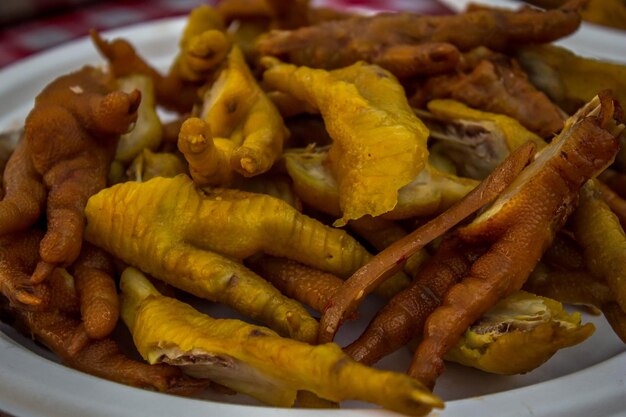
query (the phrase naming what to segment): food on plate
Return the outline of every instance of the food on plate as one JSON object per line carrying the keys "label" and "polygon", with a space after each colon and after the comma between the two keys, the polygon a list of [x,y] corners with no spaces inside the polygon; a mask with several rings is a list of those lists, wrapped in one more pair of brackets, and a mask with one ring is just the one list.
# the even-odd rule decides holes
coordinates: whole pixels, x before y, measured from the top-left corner
{"label": "food on plate", "polygon": [[[393,208],[379,215],[381,218],[395,220],[438,214],[462,198],[477,185],[478,181],[442,171],[431,163],[432,152],[423,169],[405,185],[398,189],[395,195],[397,201]],[[304,202],[314,208],[323,212],[337,217],[341,216],[341,197],[342,193],[333,166],[333,161],[328,147],[309,147],[304,149],[292,148],[286,150],[283,154],[287,171],[294,183],[294,187],[299,198]],[[387,183],[374,172],[371,176],[384,188]],[[351,186],[354,193],[362,196],[361,188],[358,183]],[[396,161],[392,154],[386,163],[394,165]],[[358,165],[350,165],[357,174],[360,170]],[[352,219],[349,221],[357,221],[372,214],[366,214],[365,216]],[[367,180],[365,176],[360,176],[362,182]],[[392,190],[387,190],[390,195]],[[386,142],[382,141],[381,146]]]}
{"label": "food on plate", "polygon": [[457,237],[447,237],[440,245],[436,253],[425,264],[419,271],[408,288],[402,291],[395,296],[379,311],[363,333],[353,342],[344,349],[352,358],[362,363],[371,365],[405,345],[415,338],[419,336],[428,317],[440,304],[441,300],[452,285],[460,281],[469,271],[472,261],[484,252],[485,248],[479,245],[475,246],[464,245]]}
{"label": "food on plate", "polygon": [[80,304],[81,315],[86,334],[92,339],[102,339],[110,335],[117,324],[119,315],[119,303],[115,281],[113,277],[115,273],[115,266],[113,260],[109,254],[102,250],[89,244],[84,244],[78,258],[71,268]]}
{"label": "food on plate", "polygon": [[496,9],[475,11],[449,16],[425,16],[408,13],[382,13],[372,16],[363,16],[326,22],[290,31],[272,31],[258,40],[258,49],[261,54],[274,56],[299,66],[328,69],[341,68],[362,60],[381,65],[399,77],[411,75],[428,74],[450,70],[458,60],[458,50],[465,51],[481,46],[499,51],[525,44],[547,43],[573,33],[580,24],[579,8],[581,1],[573,0],[558,9],[544,12],[536,10],[525,9],[514,11]]}
{"label": "food on plate", "polygon": [[387,279],[402,266],[403,261],[434,240],[442,235],[479,209],[497,198],[500,193],[511,183],[533,156],[535,147],[531,143],[527,143],[516,150],[482,182],[463,199],[440,215],[417,229],[378,254],[368,263],[355,272],[334,295],[321,318],[319,331],[318,342],[327,342],[332,340],[345,317],[353,313],[363,301],[365,296]]}
{"label": "food on plate", "polygon": [[[396,222],[378,217],[365,216],[358,219],[350,221],[349,227],[355,234],[363,239],[377,250],[381,251],[402,238],[408,234],[404,228]],[[422,249],[413,254],[405,261],[403,269],[410,277],[414,277],[425,261],[430,257],[426,250]]]}
{"label": "food on plate", "polygon": [[426,141],[428,133],[426,127],[413,113],[406,100],[404,91],[393,75],[377,66],[358,63],[348,67],[331,71],[319,70],[287,64],[268,57],[263,63],[268,67],[264,74],[264,80],[270,87],[287,93],[317,109],[321,114],[333,142],[329,150],[329,156],[338,186],[340,207],[343,214],[334,225],[345,225],[349,219],[357,219],[365,215],[377,216],[393,209],[397,202],[397,193],[400,188],[408,184],[425,166],[427,156]]}
{"label": "food on plate", "polygon": [[50,298],[48,285],[43,284],[33,285],[30,279],[30,275],[38,261],[37,251],[44,233],[36,229],[30,229],[25,231],[6,234],[0,236],[0,244],[2,249],[0,253],[0,291],[14,309],[43,310]]}
{"label": "food on plate", "polygon": [[2,177],[3,181],[3,197],[0,203],[0,236],[25,230],[35,223],[44,209],[47,192],[46,187],[41,180],[40,174],[36,171],[25,140],[21,139],[24,135],[20,135],[20,139],[6,162]]}
{"label": "food on plate", "polygon": [[[201,6],[190,12],[170,67],[163,73],[139,55],[129,39],[106,40],[92,31],[94,46],[106,59],[101,69],[87,66],[52,82],[37,98],[24,130],[0,137],[0,295],[0,306],[21,330],[50,348],[64,364],[98,376],[152,390],[189,395],[210,386],[222,393],[244,393],[272,406],[336,408],[343,399],[365,400],[408,415],[423,415],[444,404],[431,392],[448,359],[498,375],[530,372],[563,348],[583,342],[593,331],[580,312],[566,313],[561,302],[603,317],[626,344],[626,281],[621,267],[626,249],[626,157],[620,100],[624,105],[623,66],[582,59],[546,43],[572,33],[578,27],[584,0],[567,1],[556,9],[508,11],[477,6],[455,16],[420,16],[409,13],[363,15],[314,8],[308,0],[225,0],[215,8]],[[416,349],[406,375],[369,367],[405,345]],[[370,316],[374,317],[361,335],[335,335],[346,321]],[[127,323],[143,362],[131,359],[118,318]],[[240,313],[247,321],[212,318],[200,312],[216,310],[220,316]],[[350,333],[360,324],[346,323]]]}
{"label": "food on plate", "polygon": [[[129,180],[141,182],[157,177],[174,177],[179,174],[184,174],[188,173],[188,168],[183,158],[176,154],[169,152],[153,152],[148,149],[144,148],[141,153],[133,160],[126,173]],[[115,183],[118,181],[111,181],[110,182]]]}
{"label": "food on plate", "polygon": [[309,391],[324,399],[335,401],[357,399],[372,402],[405,414],[418,416],[427,414],[431,408],[443,406],[441,400],[432,394],[417,381],[403,374],[372,369],[353,361],[334,343],[315,346],[281,337],[270,329],[231,319],[214,319],[199,312],[181,301],[162,296],[138,270],[126,270],[121,277],[123,319],[133,334],[133,339],[141,355],[151,364],[166,363],[180,367],[187,374],[209,379],[254,397],[270,405],[288,407],[293,405],[299,390]]}
{"label": "food on plate", "polygon": [[[49,84],[35,99],[35,105],[26,119],[24,134],[17,157],[29,160],[22,166],[16,166],[10,161],[6,164],[17,171],[4,174],[11,177],[16,176],[15,181],[29,186],[31,195],[27,198],[15,199],[15,193],[2,210],[7,224],[15,221],[20,224],[18,231],[28,228],[37,220],[42,209],[42,197],[46,203],[47,231],[40,245],[39,255],[41,259],[31,277],[32,283],[40,283],[50,274],[56,265],[67,266],[77,258],[80,251],[84,226],[83,211],[89,197],[106,186],[106,180],[110,163],[113,159],[119,136],[129,130],[137,117],[137,110],[141,97],[139,91],[135,90],[128,94],[116,90],[115,79],[100,70],[87,66],[78,71],[58,78]],[[27,221],[20,220],[22,207],[30,215]]]}
{"label": "food on plate", "polygon": [[546,95],[529,82],[528,77],[515,60],[503,54],[494,52],[481,46],[464,54],[456,71],[429,78],[419,84],[415,93],[410,99],[413,106],[420,107],[431,100],[449,98],[462,102],[471,107],[489,112],[507,115],[519,121],[523,126],[542,137],[547,138],[561,130],[563,126],[564,116],[558,107],[550,101]]}
{"label": "food on plate", "polygon": [[477,110],[457,101],[448,99],[436,99],[427,103],[427,112],[423,110],[416,110],[416,114],[424,121],[429,129],[431,138],[437,139],[436,148],[453,162],[459,174],[470,178],[481,179],[486,177],[498,163],[502,162],[510,152],[529,140],[539,147],[544,146],[544,142],[540,137],[526,129],[517,120],[506,115]]}
{"label": "food on plate", "polygon": [[444,369],[443,356],[460,338],[465,330],[500,299],[521,288],[554,236],[574,209],[580,187],[588,180],[599,174],[613,161],[618,149],[618,137],[624,129],[617,106],[611,95],[605,92],[588,103],[566,122],[563,130],[513,182],[496,201],[467,226],[458,231],[460,238],[467,242],[489,245],[488,251],[474,262],[468,275],[446,293],[441,305],[427,318],[422,339],[416,350],[409,373],[431,387]]}
{"label": "food on plate", "polygon": [[597,193],[595,188],[590,183],[582,192],[578,209],[573,218],[573,230],[577,240],[583,249],[584,258],[590,273],[606,282],[615,296],[615,300],[620,306],[622,310],[626,311],[626,276],[623,265],[626,260],[626,237],[618,219],[608,206]]}
{"label": "food on plate", "polygon": [[322,312],[334,293],[340,286],[343,281],[335,275],[310,267],[289,259],[262,255],[264,256],[253,257],[246,261],[246,265],[268,281],[285,295],[306,305],[318,312]]}
{"label": "food on plate", "polygon": [[234,45],[228,55],[226,65],[221,71],[217,79],[205,94],[203,105],[198,118],[189,118],[182,125],[178,141],[178,147],[188,161],[193,179],[198,185],[226,186],[232,183],[235,172],[248,178],[268,171],[280,156],[287,133],[281,115],[257,83],[249,69],[240,50]]}
{"label": "food on plate", "polygon": [[[35,288],[46,288],[50,296],[44,309],[29,311],[23,308],[11,308],[9,313],[28,334],[52,350],[64,364],[76,369],[111,380],[134,386],[153,389],[158,391],[185,394],[190,394],[206,388],[208,382],[187,377],[174,367],[165,365],[153,366],[131,359],[124,354],[114,340],[107,338],[95,341],[88,338],[82,339],[80,345],[76,349],[76,334],[84,334],[83,324],[78,317],[80,313],[79,298],[73,277],[64,270],[57,267],[47,281]],[[37,261],[39,242],[44,234],[36,229],[32,229],[19,235],[14,235],[9,242],[3,242],[3,247],[9,250],[2,250],[3,282],[7,271],[14,275],[27,275]]]}
{"label": "food on plate", "polygon": [[538,367],[551,357],[559,349],[577,344],[591,336],[595,329],[591,322],[581,326],[581,315],[577,312],[569,315],[559,302],[522,291],[518,291],[501,300],[490,309],[476,322],[467,329],[460,340],[446,355],[446,359],[457,362],[493,373],[508,374],[526,373]]}
{"label": "food on plate", "polygon": [[[245,315],[268,324],[282,334],[301,340],[312,341],[317,330],[317,323],[301,305],[283,296],[271,285],[236,261],[266,248],[278,256],[287,256],[344,274],[354,269],[364,262],[367,252],[343,232],[331,229],[298,213],[289,205],[271,197],[224,189],[202,192],[187,176],[181,175],[174,178],[156,178],[144,183],[123,183],[104,190],[89,201],[85,213],[88,223],[85,235],[87,240],[159,279],[200,297],[226,304]],[[303,238],[317,240],[317,254],[311,246],[306,252],[301,249]],[[280,235],[283,248],[270,244]],[[272,217],[263,217],[262,213],[274,213]],[[347,250],[351,243],[352,251]]]}

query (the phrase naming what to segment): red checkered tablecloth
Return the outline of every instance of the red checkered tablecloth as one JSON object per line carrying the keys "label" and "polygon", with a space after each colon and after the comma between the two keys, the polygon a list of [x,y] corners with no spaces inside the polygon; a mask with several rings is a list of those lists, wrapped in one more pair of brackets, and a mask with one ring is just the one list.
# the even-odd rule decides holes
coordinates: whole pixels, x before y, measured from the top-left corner
{"label": "red checkered tablecloth", "polygon": [[[219,0],[162,0],[150,1],[140,0],[94,1],[56,1],[58,7],[52,8],[50,0],[0,0],[0,22],[3,26],[0,30],[0,68],[29,55],[86,35],[91,28],[103,30],[140,23],[146,21],[187,14],[192,8],[202,4],[212,4]],[[314,4],[342,8],[351,7],[381,10],[407,10],[427,14],[445,14],[450,12],[435,0],[314,0]],[[10,4],[19,4],[19,10],[12,10]],[[10,16],[22,19],[12,22],[7,22]]]}

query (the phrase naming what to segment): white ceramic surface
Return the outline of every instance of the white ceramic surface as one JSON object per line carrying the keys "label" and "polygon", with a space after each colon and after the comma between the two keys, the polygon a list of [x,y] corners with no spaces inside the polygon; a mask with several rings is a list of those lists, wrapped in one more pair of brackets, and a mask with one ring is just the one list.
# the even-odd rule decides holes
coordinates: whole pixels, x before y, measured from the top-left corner
{"label": "white ceramic surface", "polygon": [[[392,416],[397,414],[370,408],[365,404],[355,402],[345,403],[346,409],[329,411],[278,409],[260,406],[244,396],[224,397],[209,393],[202,400],[181,398],[136,389],[86,375],[55,363],[51,354],[17,333],[8,325],[0,323],[0,409],[20,417],[60,416],[125,417],[149,415],[153,417],[290,416],[307,417]],[[433,417],[490,416],[506,417],[539,416],[626,416],[623,399],[626,395],[626,348],[612,332],[601,317],[584,317],[596,324],[597,330],[591,339],[578,346],[560,351],[547,364],[528,374],[510,377],[497,376],[450,364],[435,391],[447,401],[445,410],[432,412]],[[20,127],[38,91],[57,76],[88,63],[99,65],[102,61],[86,38],[27,59],[0,72],[0,131]],[[107,38],[121,36],[132,40],[142,54],[160,68],[165,68],[176,50],[176,43],[183,24],[182,19],[172,19],[137,26],[105,34]],[[360,322],[344,327],[338,336],[341,344],[351,341],[369,320],[376,306],[373,301],[362,310]],[[402,371],[409,365],[410,353],[404,349],[382,361],[380,367]],[[204,310],[219,318],[231,314],[227,309],[205,304]]]}
{"label": "white ceramic surface", "polygon": [[[626,63],[626,31],[619,30],[596,25],[591,23],[583,22],[578,31],[569,37],[559,40],[555,44],[565,47],[580,55],[609,61]],[[446,5],[451,9],[459,12],[465,10],[467,6],[471,3],[483,4],[495,7],[516,8],[520,8],[523,2],[512,0],[438,0],[442,3]]]}

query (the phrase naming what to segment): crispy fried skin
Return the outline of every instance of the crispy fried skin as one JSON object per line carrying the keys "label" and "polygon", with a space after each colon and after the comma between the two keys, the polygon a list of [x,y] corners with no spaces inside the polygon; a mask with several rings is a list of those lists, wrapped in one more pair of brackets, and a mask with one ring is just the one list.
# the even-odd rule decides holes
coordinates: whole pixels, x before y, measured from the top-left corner
{"label": "crispy fried skin", "polygon": [[387,248],[353,274],[336,293],[327,307],[321,319],[318,341],[323,342],[331,341],[345,317],[355,311],[366,295],[401,267],[406,259],[432,241],[446,232],[474,212],[495,199],[515,178],[518,174],[529,161],[534,153],[535,146],[529,143],[517,149],[483,181],[463,199],[437,217]]}
{"label": "crispy fried skin", "polygon": [[119,302],[115,283],[113,277],[115,273],[115,267],[112,259],[107,253],[88,243],[83,245],[81,254],[72,267],[76,288],[79,295],[82,320],[87,334],[92,339],[102,339],[110,335],[117,323],[119,315]]}
{"label": "crispy fried skin", "polygon": [[[513,46],[532,43],[547,43],[572,33],[579,27],[580,19],[577,10],[579,1],[573,1],[559,9],[545,12],[527,9],[512,11],[493,9],[448,16],[423,16],[407,13],[384,13],[376,15],[328,22],[291,31],[273,31],[258,41],[258,48],[261,54],[275,56],[297,65],[304,65],[316,68],[333,69],[349,65],[361,60],[379,64],[392,72],[399,70],[398,76],[449,70],[459,58],[455,46],[464,52],[482,45],[494,50],[504,51]],[[426,53],[417,51],[426,47]],[[416,59],[420,60],[420,65],[415,65]]]}
{"label": "crispy fried skin", "polygon": [[471,107],[485,111],[507,115],[519,121],[523,126],[542,137],[547,138],[562,129],[564,119],[559,109],[549,100],[547,96],[530,83],[526,74],[515,60],[502,54],[491,52],[481,47],[466,53],[457,71],[428,78],[419,86],[410,101],[413,106],[422,107],[430,100],[438,98],[450,98],[464,103]]}
{"label": "crispy fried skin", "polygon": [[459,283],[453,286],[444,297],[442,305],[433,312],[425,324],[424,336],[415,353],[408,373],[432,387],[444,368],[443,355],[458,341],[465,330],[500,299],[521,288],[556,233],[574,208],[580,187],[590,178],[595,176],[610,164],[618,151],[619,120],[615,120],[615,104],[611,96],[603,94],[592,101],[567,122],[564,130],[520,175],[494,203],[468,226],[459,230],[460,237],[467,242],[491,244],[487,252],[473,264],[469,274]]}
{"label": "crispy fried skin", "polygon": [[105,187],[110,162],[113,158],[119,136],[128,131],[137,116],[136,112],[141,98],[137,89],[129,94],[116,91],[114,80],[99,70],[91,67],[85,67],[78,71],[58,78],[51,83],[37,96],[34,107],[26,119],[24,137],[26,152],[30,158],[34,171],[38,174],[47,190],[47,231],[40,245],[41,260],[32,276],[33,283],[42,282],[57,265],[69,265],[76,259],[80,251],[84,226],[83,210],[89,197]]}
{"label": "crispy fried skin", "polygon": [[381,309],[358,339],[344,349],[347,354],[357,361],[369,365],[374,363],[408,343],[421,332],[426,319],[438,306],[449,288],[467,274],[473,262],[485,249],[477,246],[464,245],[456,236],[444,240],[435,254],[422,268],[409,287],[396,295]]}

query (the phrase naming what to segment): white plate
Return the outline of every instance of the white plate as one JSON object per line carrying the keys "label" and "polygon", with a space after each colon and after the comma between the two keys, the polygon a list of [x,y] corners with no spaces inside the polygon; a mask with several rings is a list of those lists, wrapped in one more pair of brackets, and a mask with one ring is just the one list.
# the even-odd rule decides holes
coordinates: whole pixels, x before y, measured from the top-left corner
{"label": "white plate", "polygon": [[[327,411],[278,409],[254,405],[226,404],[221,401],[256,404],[243,396],[223,397],[206,394],[219,402],[175,397],[136,389],[83,374],[55,363],[52,355],[4,324],[0,324],[0,409],[20,417],[56,416],[133,417],[148,415],[155,417],[186,416],[291,416],[310,417],[333,416],[393,416],[397,414],[377,409],[366,409],[367,405],[359,403],[346,403],[347,409]],[[565,414],[574,417],[625,415],[623,399],[626,395],[626,349],[601,317],[585,317],[596,324],[597,330],[591,339],[575,347],[562,350],[543,366],[529,374],[510,377],[497,376],[450,364],[435,391],[447,401],[445,410],[432,413],[440,417],[459,416],[560,416]],[[87,63],[99,64],[103,63],[88,40],[84,39],[24,60],[0,72],[0,131],[21,126],[35,96],[43,86],[59,75],[78,68]],[[166,68],[176,50],[177,40],[183,25],[183,19],[172,19],[136,26],[104,34],[108,38],[119,36],[132,40],[140,52],[158,67]],[[345,327],[339,335],[339,343],[345,343],[354,338],[371,317],[375,306],[371,304],[363,311],[361,323]],[[410,353],[404,349],[382,361],[380,367],[402,371],[409,365]],[[209,312],[216,316],[228,314],[223,308],[210,307]]]}
{"label": "white plate", "polygon": [[[605,27],[584,21],[578,31],[569,37],[559,40],[555,44],[565,47],[582,56],[620,63],[626,63],[626,31]],[[455,11],[461,12],[466,9],[468,5],[472,3],[483,4],[495,7],[500,7],[517,9],[522,6],[522,2],[511,0],[438,0]]]}

